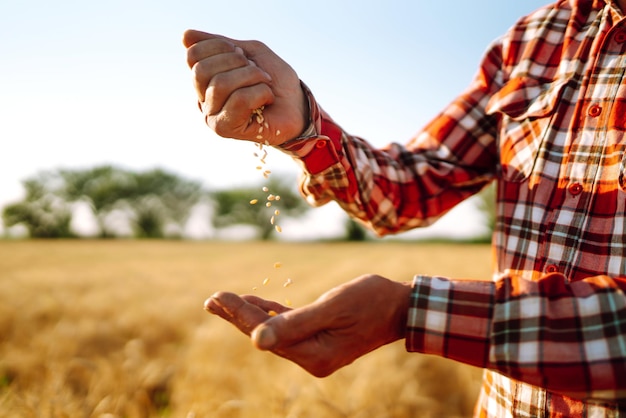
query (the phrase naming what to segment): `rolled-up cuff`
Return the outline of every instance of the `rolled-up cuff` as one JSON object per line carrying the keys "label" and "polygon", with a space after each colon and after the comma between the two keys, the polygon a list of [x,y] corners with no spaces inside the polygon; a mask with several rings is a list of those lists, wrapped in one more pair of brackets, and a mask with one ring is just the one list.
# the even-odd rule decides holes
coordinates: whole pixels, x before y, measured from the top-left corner
{"label": "rolled-up cuff", "polygon": [[484,367],[488,364],[493,312],[493,282],[482,281],[451,280],[447,278],[417,275],[414,279],[408,316],[405,342],[407,351],[437,355],[480,367]]}

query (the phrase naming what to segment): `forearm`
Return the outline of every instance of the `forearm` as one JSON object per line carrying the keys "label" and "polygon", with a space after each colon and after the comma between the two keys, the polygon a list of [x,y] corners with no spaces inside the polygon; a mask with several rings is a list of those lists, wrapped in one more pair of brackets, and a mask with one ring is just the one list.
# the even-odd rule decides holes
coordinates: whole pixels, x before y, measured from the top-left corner
{"label": "forearm", "polygon": [[304,174],[300,186],[303,194],[312,205],[318,206],[334,200],[348,213],[370,225],[380,236],[431,224],[455,205],[481,189],[491,180],[494,154],[493,150],[472,140],[472,134],[459,132],[450,141],[461,144],[467,152],[462,156],[447,143],[431,137],[431,133],[436,131],[435,122],[431,123],[432,131],[427,130],[404,146],[394,143],[379,149],[373,147],[361,138],[353,136],[342,130],[316,103],[311,93],[307,91],[310,105],[311,125],[303,136],[282,145],[282,150],[302,163]]}
{"label": "forearm", "polygon": [[443,356],[476,366],[495,370],[514,379],[579,398],[610,400],[626,398],[626,301],[623,280],[599,276],[573,283],[566,283],[564,275],[552,274],[535,283],[517,277],[506,277],[496,282],[455,280],[419,276],[415,278],[407,325],[406,350]]}

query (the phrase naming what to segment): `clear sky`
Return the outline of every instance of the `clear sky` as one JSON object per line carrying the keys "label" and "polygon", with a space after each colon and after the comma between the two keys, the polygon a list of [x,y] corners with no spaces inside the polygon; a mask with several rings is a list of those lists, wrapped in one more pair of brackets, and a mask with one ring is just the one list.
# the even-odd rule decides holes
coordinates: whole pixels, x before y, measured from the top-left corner
{"label": "clear sky", "polygon": [[[544,0],[407,1],[329,0],[310,2],[291,0],[246,1],[242,0],[168,1],[111,0],[104,2],[77,0],[48,1],[6,0],[0,6],[0,206],[21,196],[21,180],[42,170],[60,168],[85,168],[110,163],[134,169],[164,168],[216,188],[257,181],[252,144],[218,138],[205,127],[196,105],[181,39],[184,29],[193,28],[237,38],[262,40],[290,63],[313,91],[319,102],[344,128],[380,146],[388,142],[404,142],[468,84],[487,45],[522,16],[548,3]],[[274,172],[296,173],[296,164],[276,151],[267,160]]]}

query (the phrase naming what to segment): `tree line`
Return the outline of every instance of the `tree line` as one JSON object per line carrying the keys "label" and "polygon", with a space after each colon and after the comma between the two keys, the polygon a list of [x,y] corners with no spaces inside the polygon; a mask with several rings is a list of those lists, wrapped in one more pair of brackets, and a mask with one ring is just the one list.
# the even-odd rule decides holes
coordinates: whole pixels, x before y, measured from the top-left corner
{"label": "tree line", "polygon": [[[210,217],[207,221],[217,229],[239,224],[251,225],[257,229],[260,239],[270,239],[276,231],[269,221],[268,210],[264,205],[250,205],[250,196],[259,195],[260,187],[244,187],[215,191],[207,190],[201,183],[162,169],[154,169],[138,172],[111,165],[104,165],[87,169],[59,169],[42,171],[26,179],[22,183],[25,193],[23,199],[5,206],[2,212],[2,219],[6,229],[19,225],[25,228],[31,238],[73,238],[77,237],[71,226],[74,209],[77,203],[89,204],[96,222],[99,238],[115,238],[123,234],[112,218],[122,218],[131,228],[130,236],[136,238],[176,238],[181,236],[183,228],[195,206],[204,203],[211,206]],[[303,215],[308,208],[295,191],[278,180],[270,179],[265,187],[280,197],[281,216],[296,217]]]}
{"label": "tree line", "polygon": [[[162,169],[135,171],[111,165],[104,165],[86,169],[60,169],[41,171],[21,182],[25,192],[23,199],[5,206],[2,212],[2,219],[5,229],[21,225],[31,238],[79,238],[71,225],[77,203],[90,206],[96,225],[96,238],[116,238],[122,236],[137,238],[182,238],[184,227],[196,205],[204,204],[210,207],[207,223],[217,230],[236,225],[250,225],[255,229],[258,238],[264,240],[272,239],[276,232],[275,222],[269,222],[278,207],[280,211],[280,219],[301,217],[310,209],[293,185],[295,181],[282,182],[273,177],[267,180],[263,185],[254,185],[223,190],[207,190],[201,183]],[[494,206],[494,189],[490,186],[479,195],[479,208],[484,214],[488,230],[492,231],[495,217]],[[353,241],[366,240],[369,235],[360,224],[346,217],[344,239]],[[121,218],[131,231],[120,231],[119,224],[112,221]],[[281,200],[272,207],[266,207],[267,203],[277,197]],[[250,204],[253,199],[259,200],[257,204]]]}

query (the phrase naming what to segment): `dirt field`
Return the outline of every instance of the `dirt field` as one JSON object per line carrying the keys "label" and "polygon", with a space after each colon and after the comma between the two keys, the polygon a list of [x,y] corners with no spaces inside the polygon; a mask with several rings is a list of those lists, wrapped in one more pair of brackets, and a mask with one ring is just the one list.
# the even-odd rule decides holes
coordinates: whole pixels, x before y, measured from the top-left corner
{"label": "dirt field", "polygon": [[[483,278],[489,277],[490,252],[488,246],[436,245],[382,242],[358,244],[229,243],[146,241],[81,241],[0,241],[0,417],[76,418],[153,417],[329,418],[340,417],[376,418],[395,417],[445,418],[470,416],[478,389],[481,371],[438,358],[406,353],[401,342],[386,346],[327,378],[317,379],[284,360],[254,349],[246,338],[231,326],[202,311],[203,300],[217,290],[259,294],[300,307],[335,285],[364,273],[376,273],[395,280],[408,281],[417,273]],[[289,277],[294,283],[286,288],[281,285]],[[282,262],[281,269],[274,269],[274,262]]]}

